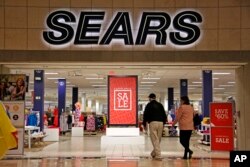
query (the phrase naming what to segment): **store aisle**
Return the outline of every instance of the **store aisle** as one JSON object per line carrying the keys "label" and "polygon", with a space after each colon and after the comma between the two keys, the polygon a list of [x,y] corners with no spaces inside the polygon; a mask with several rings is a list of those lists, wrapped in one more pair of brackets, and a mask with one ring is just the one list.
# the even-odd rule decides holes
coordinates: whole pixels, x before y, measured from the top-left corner
{"label": "store aisle", "polygon": [[201,167],[199,166],[206,167],[228,167],[229,165],[229,160],[217,159],[197,159],[185,160],[173,158],[166,158],[162,160],[164,161],[159,161],[148,159],[142,159],[144,158],[136,159],[108,159],[104,158],[96,159],[92,159],[74,158],[70,159],[64,158],[45,158],[41,159],[34,159],[12,160],[1,160],[0,162],[0,166],[3,167],[14,167],[12,166],[19,167],[63,167],[118,167],[116,166],[123,167],[177,167],[175,166],[182,167]]}

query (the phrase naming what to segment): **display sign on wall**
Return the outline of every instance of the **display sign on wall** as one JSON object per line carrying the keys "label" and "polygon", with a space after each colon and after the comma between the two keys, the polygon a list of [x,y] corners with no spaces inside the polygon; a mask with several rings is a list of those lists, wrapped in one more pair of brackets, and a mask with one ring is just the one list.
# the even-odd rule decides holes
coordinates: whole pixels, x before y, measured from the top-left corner
{"label": "display sign on wall", "polygon": [[24,101],[4,101],[3,103],[5,107],[9,117],[10,117],[13,127],[14,125],[17,128],[24,128],[24,119],[25,121],[24,115],[25,111],[24,110]]}
{"label": "display sign on wall", "polygon": [[25,95],[27,83],[26,82],[26,75],[20,74],[2,74],[0,77],[0,98],[1,101],[19,101],[25,100]]}
{"label": "display sign on wall", "polygon": [[137,95],[137,76],[109,76],[108,78],[108,82],[109,86],[108,93],[109,98],[108,99],[108,106],[109,104],[108,111],[108,122],[110,126],[116,125],[123,126],[121,125],[128,126],[137,126],[138,119],[137,108]]}
{"label": "display sign on wall", "polygon": [[211,132],[211,150],[230,151],[234,149],[234,129],[233,120],[232,107],[232,103],[210,103],[210,112]]}

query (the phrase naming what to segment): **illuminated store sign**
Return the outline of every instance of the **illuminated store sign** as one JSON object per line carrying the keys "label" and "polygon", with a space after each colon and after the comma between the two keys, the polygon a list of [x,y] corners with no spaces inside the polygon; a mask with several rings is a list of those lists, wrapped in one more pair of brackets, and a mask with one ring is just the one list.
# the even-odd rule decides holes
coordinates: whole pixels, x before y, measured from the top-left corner
{"label": "illuminated store sign", "polygon": [[[108,27],[107,30],[101,31],[103,22],[105,16],[105,12],[93,11],[87,11],[89,12],[82,11],[78,20],[76,15],[69,11],[59,10],[51,13],[45,21],[49,30],[43,31],[43,38],[48,44],[57,45],[62,45],[70,43],[73,39],[75,45],[109,45],[114,40],[121,40],[126,45],[144,45],[146,42],[148,37],[151,36],[155,37],[155,45],[166,45],[168,39],[171,44],[178,46],[184,46],[192,44],[200,38],[200,30],[199,25],[202,21],[202,18],[200,14],[194,11],[184,11],[177,13],[172,19],[169,14],[165,12],[143,12],[139,24],[139,29],[133,32],[134,28],[132,26],[129,12],[117,12]],[[133,34],[137,34],[134,37]]]}

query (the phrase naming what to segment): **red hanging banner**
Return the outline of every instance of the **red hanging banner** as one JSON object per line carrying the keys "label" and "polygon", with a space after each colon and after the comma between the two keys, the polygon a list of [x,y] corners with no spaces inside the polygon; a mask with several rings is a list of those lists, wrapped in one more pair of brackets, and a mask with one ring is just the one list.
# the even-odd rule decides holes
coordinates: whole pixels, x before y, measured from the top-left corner
{"label": "red hanging banner", "polygon": [[108,99],[108,122],[110,126],[116,125],[119,126],[137,126],[138,119],[137,108],[137,76],[109,76],[108,79],[109,88],[108,93],[109,98]]}

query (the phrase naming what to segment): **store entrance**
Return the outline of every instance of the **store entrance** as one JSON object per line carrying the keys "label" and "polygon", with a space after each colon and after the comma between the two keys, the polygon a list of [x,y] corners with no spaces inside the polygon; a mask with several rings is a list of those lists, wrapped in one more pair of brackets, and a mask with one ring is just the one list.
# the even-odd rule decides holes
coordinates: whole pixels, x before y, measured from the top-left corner
{"label": "store entrance", "polygon": [[[168,122],[174,121],[175,111],[178,108],[180,99],[180,79],[187,79],[188,83],[188,95],[196,111],[203,116],[202,105],[203,93],[203,80],[202,71],[211,70],[213,74],[213,101],[220,102],[227,102],[230,98],[236,99],[236,90],[235,71],[240,65],[231,66],[225,65],[190,64],[180,65],[172,65],[161,63],[143,64],[125,64],[123,63],[114,65],[109,63],[103,64],[68,63],[60,64],[52,64],[47,65],[27,64],[7,64],[3,66],[8,69],[10,74],[24,74],[29,77],[28,88],[25,100],[26,115],[28,118],[33,107],[34,89],[34,69],[44,70],[44,80],[45,84],[44,93],[44,115],[40,115],[43,119],[46,131],[44,140],[37,140],[31,136],[31,146],[26,145],[25,154],[31,157],[35,150],[41,150],[40,154],[44,155],[55,148],[63,150],[62,152],[55,152],[56,155],[70,153],[69,155],[92,156],[90,152],[99,156],[113,156],[113,149],[118,150],[130,150],[130,153],[122,153],[118,151],[117,155],[123,154],[128,155],[131,153],[140,156],[145,156],[151,147],[149,141],[143,149],[138,146],[138,153],[129,146],[118,146],[103,150],[100,144],[100,137],[106,133],[105,131],[107,127],[108,102],[108,85],[107,78],[109,75],[116,76],[130,76],[128,75],[138,76],[138,114],[139,122],[138,127],[140,128],[141,134],[147,136],[147,132],[142,128],[141,123],[145,106],[148,102],[148,95],[154,92],[157,96],[157,100],[163,104],[168,115]],[[64,122],[67,128],[55,123],[58,119],[58,83],[60,79],[66,79],[66,83],[65,120],[60,120],[61,123]],[[210,151],[210,144],[202,145],[198,140],[207,140],[197,131],[195,135],[195,140],[193,140],[193,145],[197,150]],[[163,134],[165,142],[174,143],[178,141],[178,132],[172,135],[168,128]],[[168,104],[168,88],[173,88],[174,105],[170,108]],[[168,144],[169,147],[164,148],[167,156],[171,152],[175,152],[175,150],[182,150],[181,146],[177,144],[173,147]],[[72,104],[73,92],[75,88],[78,88],[78,94],[77,103]],[[89,115],[93,115],[94,126],[88,127],[87,120]],[[79,112],[76,120],[76,111],[79,106]],[[45,141],[50,136],[53,141]],[[57,133],[56,128],[59,128],[58,136],[54,135]],[[209,124],[209,117],[204,120]],[[38,122],[35,126],[39,126]]]}

